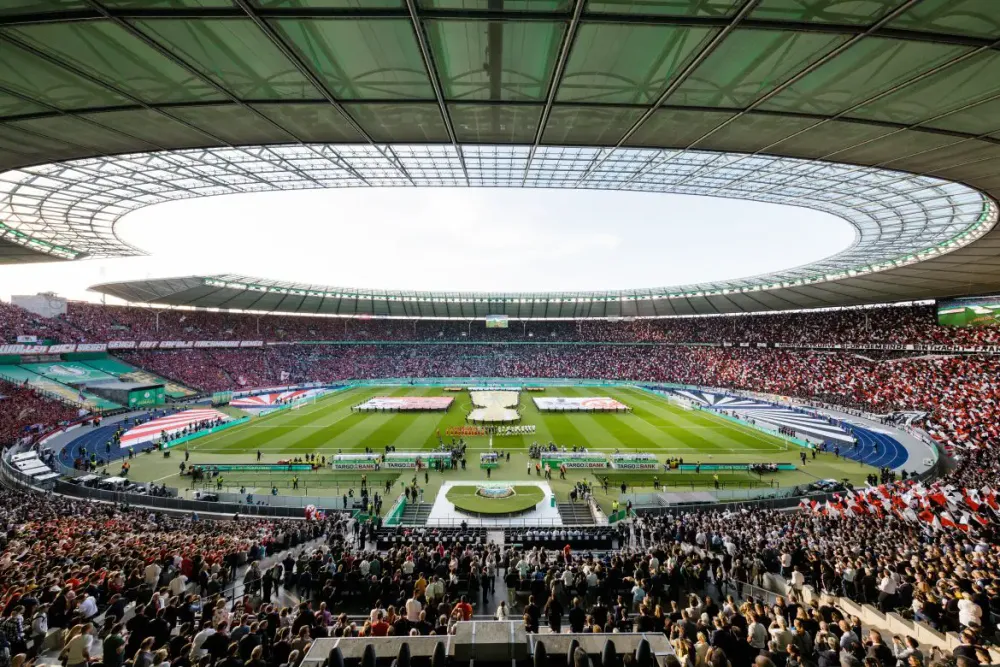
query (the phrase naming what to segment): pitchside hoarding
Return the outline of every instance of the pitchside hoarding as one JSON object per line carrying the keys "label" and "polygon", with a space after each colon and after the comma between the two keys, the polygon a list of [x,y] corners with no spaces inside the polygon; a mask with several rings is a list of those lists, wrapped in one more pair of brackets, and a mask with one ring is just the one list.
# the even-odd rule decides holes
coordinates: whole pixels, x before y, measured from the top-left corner
{"label": "pitchside hoarding", "polygon": [[416,468],[418,459],[423,467],[433,467],[431,462],[436,459],[441,460],[446,466],[450,465],[451,457],[451,452],[392,452],[385,455],[383,466],[388,469],[399,469]]}
{"label": "pitchside hoarding", "polygon": [[611,464],[613,468],[627,470],[657,470],[659,463],[654,454],[640,453],[627,453],[625,454],[613,454],[611,457]]}
{"label": "pitchside hoarding", "polygon": [[556,468],[562,465],[569,469],[603,469],[607,467],[607,455],[597,452],[574,452],[550,451],[541,453],[542,464],[548,464],[552,467]]}
{"label": "pitchside hoarding", "polygon": [[373,470],[377,468],[380,462],[380,456],[373,454],[338,454],[333,457],[332,464],[333,468],[339,470]]}

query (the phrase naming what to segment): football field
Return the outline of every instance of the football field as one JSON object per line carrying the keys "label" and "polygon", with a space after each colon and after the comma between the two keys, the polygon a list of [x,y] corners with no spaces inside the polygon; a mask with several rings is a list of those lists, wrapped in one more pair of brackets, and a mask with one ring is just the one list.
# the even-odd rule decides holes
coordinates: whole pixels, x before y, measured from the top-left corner
{"label": "football field", "polygon": [[[465,417],[472,408],[468,392],[447,392],[441,387],[414,386],[363,387],[334,392],[299,408],[254,418],[246,424],[192,441],[173,451],[171,459],[150,455],[137,458],[130,476],[136,480],[161,482],[194,491],[190,477],[179,478],[178,467],[186,446],[190,464],[255,463],[258,450],[264,463],[315,454],[329,458],[336,454],[362,452],[367,447],[380,454],[390,445],[400,452],[437,449],[439,431],[447,444],[452,440],[445,435],[447,427],[466,425]],[[687,410],[645,390],[628,387],[561,386],[520,394],[520,425],[536,425],[536,434],[493,438],[492,447],[512,456],[491,474],[493,480],[522,480],[536,477],[526,451],[533,443],[585,447],[590,451],[653,452],[662,464],[668,457],[683,459],[684,463],[790,463],[800,466],[800,448],[783,440],[716,416],[709,411]],[[224,475],[225,490],[267,493],[276,485],[282,494],[329,496],[360,489],[360,473],[325,470],[298,473],[300,488],[292,490],[290,472],[234,472]],[[829,478],[863,479],[871,468],[822,453],[803,468],[760,476],[742,472],[720,472],[719,476],[726,489],[784,488]],[[405,397],[449,396],[455,399],[446,412],[352,412],[350,408],[376,396]],[[632,408],[628,413],[567,413],[539,412],[531,399],[535,397],[611,397]],[[468,468],[429,474],[424,494],[435,494],[442,480],[487,479],[479,466],[479,453],[490,448],[489,436],[466,437]],[[665,488],[682,491],[712,488],[713,474],[661,470],[655,475]],[[604,471],[570,470],[566,481],[553,472],[552,486],[558,495],[567,494],[578,479],[596,483]],[[385,481],[396,481],[389,501],[401,492],[401,480],[412,481],[413,471],[383,471],[368,473],[368,480],[385,488]],[[625,481],[632,487],[652,487],[653,474],[606,471],[614,476],[613,485]],[[608,500],[619,490],[614,485],[601,501]]]}

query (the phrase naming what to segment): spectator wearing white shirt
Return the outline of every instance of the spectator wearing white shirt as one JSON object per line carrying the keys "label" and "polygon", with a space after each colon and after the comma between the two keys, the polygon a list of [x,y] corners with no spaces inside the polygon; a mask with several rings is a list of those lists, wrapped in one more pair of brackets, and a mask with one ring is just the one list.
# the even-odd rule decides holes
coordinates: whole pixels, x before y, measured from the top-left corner
{"label": "spectator wearing white shirt", "polygon": [[788,628],[785,618],[779,616],[770,626],[769,631],[772,639],[777,645],[779,652],[784,652],[787,646],[792,642],[793,636],[792,632]]}
{"label": "spectator wearing white shirt", "polygon": [[66,645],[65,650],[67,667],[80,667],[87,664],[91,658],[91,644],[93,640],[93,624],[87,623],[79,634],[73,637]]}
{"label": "spectator wearing white shirt", "polygon": [[735,543],[728,535],[724,539],[723,546],[730,557],[735,557],[737,553],[737,547]]}
{"label": "spectator wearing white shirt", "polygon": [[98,613],[98,609],[96,601],[93,595],[87,595],[80,603],[78,609],[79,613],[83,616],[84,619],[89,620],[96,616]]}
{"label": "spectator wearing white shirt", "polygon": [[878,608],[881,612],[885,613],[893,609],[895,604],[896,598],[897,583],[888,570],[882,572],[882,577],[879,584]]}
{"label": "spectator wearing white shirt", "polygon": [[747,631],[747,641],[750,646],[759,651],[765,649],[767,644],[768,632],[764,625],[760,623],[756,615],[751,615],[752,621],[748,626]]}
{"label": "spectator wearing white shirt", "polygon": [[796,565],[792,572],[790,582],[793,588],[797,592],[801,592],[805,583],[805,579],[804,575]]}
{"label": "spectator wearing white shirt", "polygon": [[974,602],[970,593],[965,592],[962,599],[958,601],[959,621],[963,627],[968,627],[971,625],[981,626],[982,610],[980,606]]}
{"label": "spectator wearing white shirt", "polygon": [[180,596],[185,592],[188,579],[185,575],[180,572],[178,572],[176,576],[170,581],[168,587],[171,595],[176,596]]}
{"label": "spectator wearing white shirt", "polygon": [[146,566],[144,573],[144,579],[146,583],[154,587],[154,588],[158,586],[159,579],[162,569],[158,563],[153,562]]}
{"label": "spectator wearing white shirt", "polygon": [[414,598],[411,598],[406,601],[405,605],[407,620],[413,623],[420,621],[420,613],[422,610],[422,606],[420,602]]}
{"label": "spectator wearing white shirt", "polygon": [[848,562],[842,572],[843,588],[843,593],[847,596],[853,595],[855,591],[855,586],[854,582],[856,577],[857,571],[852,563]]}
{"label": "spectator wearing white shirt", "polygon": [[203,647],[207,639],[216,633],[216,629],[209,625],[204,628],[193,637],[192,644],[192,660],[195,661],[199,660],[209,654]]}
{"label": "spectator wearing white shirt", "polygon": [[792,567],[792,556],[788,551],[783,551],[780,556],[781,575],[786,578],[790,576]]}
{"label": "spectator wearing white shirt", "polygon": [[428,602],[435,601],[435,602],[443,598],[445,588],[443,583],[438,576],[434,576],[428,586],[425,593]]}

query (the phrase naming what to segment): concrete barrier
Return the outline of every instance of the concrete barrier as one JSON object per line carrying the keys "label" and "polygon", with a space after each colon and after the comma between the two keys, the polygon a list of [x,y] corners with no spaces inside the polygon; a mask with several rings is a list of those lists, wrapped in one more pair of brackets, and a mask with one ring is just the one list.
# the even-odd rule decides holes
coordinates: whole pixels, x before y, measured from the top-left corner
{"label": "concrete barrier", "polygon": [[[906,619],[894,612],[882,613],[875,606],[868,604],[860,604],[848,598],[820,593],[810,586],[803,586],[802,590],[796,593],[797,598],[806,604],[816,601],[830,600],[833,606],[839,609],[845,617],[857,616],[864,627],[879,630],[887,644],[893,635],[912,636],[924,647],[936,647],[950,653],[961,644],[961,637],[957,632],[944,633],[933,629],[925,623]],[[776,595],[787,596],[793,589],[784,578],[777,574],[767,573],[763,578],[763,587]],[[1000,650],[990,649],[992,664],[1000,664]]]}

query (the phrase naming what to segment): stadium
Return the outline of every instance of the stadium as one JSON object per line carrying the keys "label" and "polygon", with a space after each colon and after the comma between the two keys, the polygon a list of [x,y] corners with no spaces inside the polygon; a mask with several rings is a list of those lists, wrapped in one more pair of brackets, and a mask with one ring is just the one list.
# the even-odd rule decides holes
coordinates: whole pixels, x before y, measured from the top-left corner
{"label": "stadium", "polygon": [[[1000,303],[1000,7],[987,0],[28,0],[0,4],[0,261],[7,301],[0,301],[0,627],[0,665],[175,667],[526,667],[971,667],[1000,663],[1000,460],[1000,332],[995,315]],[[518,289],[501,261],[536,238],[476,238],[475,255],[501,287],[480,291],[465,270],[450,270],[447,289],[422,289],[417,277],[390,286],[347,279],[326,284],[269,273],[268,247],[293,220],[273,220],[256,276],[229,271],[232,249],[220,245],[208,271],[87,282],[87,299],[61,297],[57,269],[118,266],[162,255],[166,242],[136,243],[125,228],[140,213],[270,193],[302,198],[307,192],[372,193],[388,201],[427,192],[445,211],[460,192],[537,193],[541,200],[621,202],[610,225],[628,229],[631,202],[734,201],[744,208],[731,224],[792,258],[794,238],[770,235],[756,204],[794,210],[803,224],[824,215],[849,231],[850,241],[770,270],[706,281],[696,276],[613,289]],[[581,274],[610,286],[629,262],[668,276],[662,235],[630,240],[657,255],[600,244]],[[379,225],[338,212],[336,224],[301,245],[324,245],[331,265],[351,254],[382,270],[389,256],[338,238],[344,226]],[[716,263],[711,220],[682,221],[705,230],[703,246],[680,251]],[[541,287],[559,268],[538,261],[527,276]],[[553,231],[534,257],[557,256],[562,232]],[[36,295],[19,284],[27,276],[53,282]],[[406,251],[407,238],[383,232],[382,245]]]}

